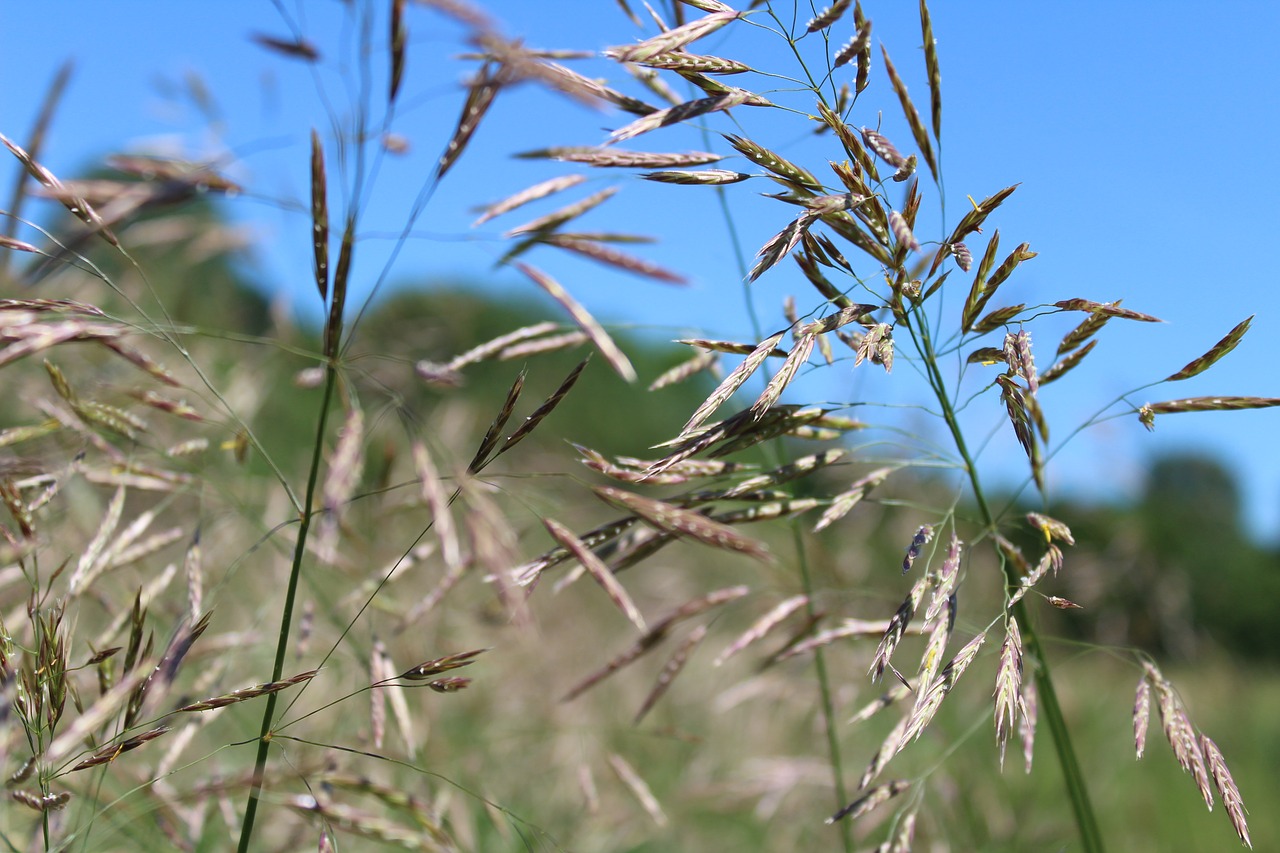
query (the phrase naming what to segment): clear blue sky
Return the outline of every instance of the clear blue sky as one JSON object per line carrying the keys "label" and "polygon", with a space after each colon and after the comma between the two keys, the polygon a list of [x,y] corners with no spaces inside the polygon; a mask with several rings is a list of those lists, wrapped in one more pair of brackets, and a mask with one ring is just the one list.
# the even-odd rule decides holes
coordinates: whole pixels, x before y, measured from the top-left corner
{"label": "clear blue sky", "polygon": [[[951,222],[968,202],[1014,182],[1023,185],[987,227],[999,227],[1006,247],[1026,240],[1039,254],[1006,284],[1008,301],[1049,302],[1068,297],[1115,300],[1170,321],[1160,326],[1114,324],[1077,375],[1045,392],[1058,440],[1104,400],[1175,371],[1250,313],[1259,315],[1241,347],[1205,377],[1138,393],[1134,403],[1205,394],[1280,395],[1280,291],[1269,272],[1280,194],[1277,147],[1280,3],[937,3],[933,13],[945,93],[942,157]],[[151,150],[191,157],[221,157],[250,192],[228,209],[256,233],[255,275],[307,317],[318,315],[308,244],[306,142],[311,127],[332,130],[323,100],[340,118],[356,111],[354,39],[346,4],[332,0],[202,3],[114,2],[6,3],[0,7],[0,132],[19,140],[26,135],[46,86],[63,59],[74,58],[77,68],[43,156],[54,173],[69,176],[118,150]],[[586,190],[621,184],[619,196],[583,221],[583,228],[651,233],[663,242],[639,252],[689,275],[692,285],[680,291],[542,250],[531,257],[605,320],[670,338],[692,331],[744,340],[750,337],[737,267],[711,190],[661,186],[595,171]],[[511,271],[492,271],[504,230],[562,202],[532,207],[473,231],[469,209],[569,169],[509,158],[514,151],[553,145],[597,143],[631,116],[593,111],[525,86],[501,96],[466,154],[429,203],[390,275],[391,284],[463,275],[529,293],[534,288]],[[1151,436],[1132,417],[1111,421],[1067,445],[1053,488],[1121,498],[1137,488],[1142,460],[1162,449],[1196,447],[1218,454],[1243,478],[1252,530],[1273,542],[1280,534],[1280,410],[1161,417]],[[410,3],[409,70],[393,128],[413,145],[410,156],[386,160],[369,192],[355,277],[367,294],[459,113],[462,78],[473,66],[452,59],[464,48],[459,27]],[[641,37],[612,0],[496,0],[487,6],[506,32],[538,47],[596,49]],[[884,43],[927,116],[927,97],[915,3],[867,1],[876,44]],[[834,152],[828,140],[810,138],[799,121],[739,109],[740,131],[820,172]],[[733,211],[748,257],[795,214],[758,194],[774,188],[753,181],[730,188]],[[759,29],[738,26],[711,37],[694,49],[751,60],[759,68],[795,75],[794,59]],[[890,381],[841,365],[801,392],[842,400],[899,393]],[[315,68],[270,54],[248,40],[251,33],[289,34],[281,9],[325,54]],[[905,148],[911,147],[895,100],[880,78],[859,103],[852,123],[883,126]],[[787,292],[812,305],[807,285],[783,266],[751,288],[769,332]],[[675,151],[704,147],[694,132],[671,128],[623,147]],[[987,451],[999,473],[1021,473],[1019,454],[1002,437]],[[1040,365],[1047,366],[1065,321],[1042,331]],[[586,74],[620,80],[615,67],[599,61],[575,65]],[[370,56],[376,94],[385,89],[385,50]],[[986,400],[974,425],[1001,423],[997,405]],[[739,78],[728,82],[763,90],[786,81]],[[207,111],[192,103],[192,80],[209,92]],[[926,209],[937,222],[935,188],[924,183]],[[837,27],[841,44],[853,34],[851,22]],[[756,172],[738,158],[721,166]]]}

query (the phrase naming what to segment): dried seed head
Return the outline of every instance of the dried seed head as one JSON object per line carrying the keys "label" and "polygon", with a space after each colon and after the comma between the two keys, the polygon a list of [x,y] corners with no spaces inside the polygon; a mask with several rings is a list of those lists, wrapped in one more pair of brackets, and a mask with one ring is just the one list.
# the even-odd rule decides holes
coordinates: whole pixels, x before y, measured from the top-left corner
{"label": "dried seed head", "polygon": [[1215,742],[1202,734],[1200,738],[1201,747],[1214,782],[1223,801],[1224,807],[1240,839],[1247,847],[1252,848],[1246,817],[1246,811],[1241,796],[1223,756]]}
{"label": "dried seed head", "polygon": [[696,627],[677,648],[665,664],[649,694],[645,698],[633,721],[637,725],[667,691],[674,680],[683,669],[690,655],[705,637],[708,627],[704,624]]}
{"label": "dried seed head", "polygon": [[713,666],[720,666],[731,657],[755,642],[763,638],[795,611],[809,603],[809,598],[805,595],[796,595],[781,602],[761,617],[732,643],[721,652],[713,662]]}
{"label": "dried seed head", "polygon": [[941,597],[936,590],[927,611],[936,614],[933,622],[926,621],[926,627],[929,631],[928,641],[918,669],[916,685],[918,692],[927,690],[932,683],[942,662],[944,652],[950,641],[955,623],[957,600],[954,593]]}
{"label": "dried seed head", "polygon": [[1156,691],[1164,732],[1177,760],[1184,770],[1192,775],[1208,808],[1212,810],[1213,798],[1208,774],[1199,738],[1172,686],[1154,667],[1148,664],[1148,674]]}
{"label": "dried seed head", "polygon": [[65,807],[72,797],[70,792],[65,791],[54,793],[42,794],[20,790],[10,791],[10,798],[38,812],[56,811]]}
{"label": "dried seed head", "polygon": [[[439,388],[454,389],[461,387],[466,383],[462,373],[445,364],[438,363],[423,359],[414,363],[414,373],[429,385]],[[316,368],[321,371],[319,378],[323,378],[323,368]],[[302,378],[302,372],[297,377]]]}
{"label": "dried seed head", "polygon": [[514,194],[485,208],[482,214],[471,226],[476,227],[491,219],[531,202],[575,186],[585,181],[587,176],[580,174],[561,176],[543,181]]}
{"label": "dried seed head", "polygon": [[[757,349],[758,344],[745,343],[697,338],[675,340],[674,342],[700,348],[710,352],[749,355]],[[775,347],[766,354],[772,357],[785,358],[788,354],[786,350]],[[777,339],[781,340],[781,334]]]}
{"label": "dried seed head", "polygon": [[1002,766],[1007,741],[1018,714],[1022,712],[1020,694],[1023,672],[1023,657],[1022,642],[1016,619],[1010,616],[1006,628],[1006,638],[1002,646],[997,674],[995,694],[995,725]]}
{"label": "dried seed head", "polygon": [[936,715],[945,697],[953,685],[960,672],[952,669],[952,665],[964,655],[973,641],[962,649],[943,671],[942,675],[935,679],[930,685],[917,691],[917,696],[898,747],[899,751],[912,741],[918,738]]}
{"label": "dried seed head", "polygon": [[33,245],[17,239],[0,234],[0,248],[4,248],[17,251],[21,251],[33,253],[38,253],[39,249]]}
{"label": "dried seed head", "polygon": [[[888,763],[900,750],[910,717],[902,717],[886,737],[859,779],[857,786],[859,790],[865,789],[880,773]],[[900,685],[900,689],[906,689]]]}
{"label": "dried seed head", "polygon": [[170,727],[163,725],[124,739],[117,743],[108,745],[96,751],[70,768],[72,772],[90,768],[113,762],[122,754],[137,748],[171,731]]}
{"label": "dried seed head", "polygon": [[1055,307],[1069,311],[1084,311],[1111,317],[1134,320],[1140,322],[1163,322],[1158,318],[1151,315],[1120,307],[1120,299],[1112,303],[1100,303],[1090,300],[1074,298],[1053,303]]}
{"label": "dried seed head", "polygon": [[606,188],[586,198],[508,230],[503,236],[508,237],[530,234],[538,235],[542,232],[549,232],[570,221],[579,217],[603,203],[617,193],[618,186]]}
{"label": "dried seed head", "polygon": [[1135,749],[1137,758],[1141,759],[1145,751],[1146,739],[1150,716],[1150,683],[1145,673],[1137,685],[1133,713],[1133,721]]}
{"label": "dried seed head", "polygon": [[489,649],[477,649],[466,652],[449,655],[439,658],[426,661],[402,673],[399,678],[408,681],[420,681],[445,672],[470,665],[475,662],[475,658]]}
{"label": "dried seed head", "polygon": [[864,143],[884,161],[895,168],[900,168],[908,161],[888,139],[878,132],[864,126],[861,131]]}
{"label": "dried seed head", "polygon": [[[1061,356],[1074,350],[1094,335],[1111,319],[1111,315],[1103,312],[1095,312],[1064,336],[1057,349],[1057,355]],[[1119,300],[1116,301],[1115,305],[1119,305]],[[1097,341],[1090,341],[1094,345]]]}
{"label": "dried seed head", "polygon": [[755,281],[766,271],[776,265],[794,249],[812,223],[818,219],[821,214],[807,210],[789,224],[780,232],[768,241],[757,253],[757,260],[748,277],[748,281]]}
{"label": "dried seed head", "polygon": [[29,174],[45,187],[54,191],[53,197],[60,201],[66,209],[114,247],[120,248],[119,241],[95,209],[83,198],[67,191],[61,181],[51,172],[35,160],[29,153],[0,133],[0,140],[22,164]]}
{"label": "dried seed head", "polygon": [[857,344],[856,349],[855,367],[868,358],[874,363],[883,365],[888,373],[892,369],[894,353],[892,331],[892,327],[886,323],[879,323],[872,326]]}
{"label": "dried seed head", "polygon": [[440,544],[442,560],[450,572],[460,571],[463,562],[457,528],[450,507],[450,502],[444,484],[424,442],[416,440],[412,444],[411,455],[415,471],[420,481],[422,499],[431,514],[431,529]]}
{"label": "dried seed head", "polygon": [[842,67],[857,57],[859,61],[857,79],[857,91],[861,92],[866,85],[870,59],[870,38],[872,26],[871,21],[861,15],[860,3],[856,10],[855,19],[857,26],[856,33],[849,43],[839,50],[836,54],[833,61],[833,68]]}
{"label": "dried seed head", "polygon": [[569,550],[589,574],[599,583],[615,606],[643,633],[648,631],[644,618],[625,590],[602,560],[566,527],[553,519],[543,518],[543,524],[558,543]]}
{"label": "dried seed head", "polygon": [[941,116],[942,112],[941,89],[941,77],[936,44],[932,27],[931,18],[926,3],[922,0],[919,7],[920,11],[923,44],[931,104],[931,119],[935,139],[941,139]]}
{"label": "dried seed head", "polygon": [[905,781],[900,780],[876,786],[858,799],[841,809],[825,821],[828,825],[845,818],[855,819],[872,810],[877,806],[909,789],[911,784]]}
{"label": "dried seed head", "polygon": [[841,143],[852,159],[852,163],[839,164],[834,162],[830,164],[832,168],[851,191],[856,191],[863,195],[871,195],[870,191],[862,177],[862,173],[866,173],[874,180],[879,180],[874,160],[868,153],[860,140],[857,132],[843,121],[840,112],[834,111],[824,103],[819,102],[818,107],[822,121],[835,132]]}
{"label": "dried seed head", "polygon": [[910,97],[906,86],[898,74],[883,44],[881,44],[882,56],[885,66],[886,73],[897,95],[917,147],[936,182],[938,175],[937,164],[929,136],[914,104]]}
{"label": "dried seed head", "polygon": [[610,765],[619,778],[658,827],[664,827],[668,824],[668,820],[661,807],[659,802],[643,779],[625,759],[616,754],[610,754],[608,758]]}
{"label": "dried seed head", "polygon": [[775,175],[799,187],[820,192],[822,185],[813,174],[766,148],[748,139],[730,134],[723,134],[724,138],[739,152]]}
{"label": "dried seed head", "polygon": [[687,283],[687,279],[681,275],[652,262],[615,249],[600,242],[570,237],[566,235],[550,235],[542,243],[571,251],[610,266],[670,284],[682,285]]}
{"label": "dried seed head", "polygon": [[[843,194],[825,195],[803,200],[804,206],[820,216],[832,214],[851,209],[863,200],[863,196],[853,193],[841,193]],[[817,258],[824,260],[824,254],[814,238],[806,231],[804,235],[805,239],[813,242],[813,247],[806,246],[809,252]],[[825,265],[831,266],[829,262]]]}
{"label": "dried seed head", "polygon": [[777,332],[755,346],[741,364],[730,373],[713,392],[699,407],[681,429],[678,439],[690,436],[725,402],[745,383],[766,358],[773,354],[777,345],[784,336],[786,332]]}
{"label": "dried seed head", "polygon": [[447,365],[448,369],[456,371],[469,364],[479,362],[494,356],[513,344],[550,333],[561,327],[556,323],[547,321],[520,328],[485,342],[453,358]]}
{"label": "dried seed head", "polygon": [[890,659],[898,643],[904,635],[916,612],[930,583],[929,577],[923,577],[914,584],[908,595],[895,613],[879,644],[869,671],[874,681],[879,681],[887,669],[892,669]]}
{"label": "dried seed head", "polygon": [[924,545],[933,539],[934,527],[927,524],[921,526],[915,534],[908,548],[902,564],[904,576],[909,572]]}
{"label": "dried seed head", "polygon": [[1137,410],[1141,422],[1150,430],[1154,428],[1154,415],[1187,412],[1242,410],[1280,406],[1280,398],[1272,398],[1237,396],[1200,397],[1146,404]]}
{"label": "dried seed head", "polygon": [[[1053,574],[1057,574],[1057,569],[1062,563],[1062,552],[1052,543],[1046,550],[1034,569],[1028,567],[1027,571],[1017,571],[1022,581],[1019,586],[1009,598],[1009,608],[1017,604],[1037,584],[1052,570]],[[1058,601],[1067,601],[1064,597]]]}
{"label": "dried seed head", "polygon": [[739,533],[726,525],[713,521],[701,513],[610,487],[597,487],[592,490],[604,501],[635,514],[658,529],[675,534],[682,534],[712,547],[739,552],[766,562],[772,561],[772,555],[763,544]]}
{"label": "dried seed head", "polygon": [[364,468],[364,424],[362,411],[358,408],[351,408],[348,413],[329,461],[328,469],[321,491],[321,499],[324,512],[321,522],[318,548],[325,559],[332,564],[336,559],[336,543],[340,525],[348,502],[358,484]]}
{"label": "dried seed head", "polygon": [[742,13],[726,7],[724,11],[717,11],[633,45],[610,48],[604,51],[605,55],[620,62],[642,62],[664,54],[676,51],[693,42],[710,34],[740,17]]}
{"label": "dried seed head", "polygon": [[999,363],[1007,364],[1006,355],[1004,349],[993,347],[982,347],[975,350],[968,355],[966,359],[966,363],[971,364],[975,364],[991,365]]}
{"label": "dried seed head", "polygon": [[611,145],[634,138],[642,134],[661,128],[681,123],[702,115],[726,110],[746,104],[758,106],[770,106],[769,102],[744,90],[726,87],[726,91],[704,98],[683,102],[668,108],[650,113],[613,132],[604,145]]}
{"label": "dried seed head", "polygon": [[250,34],[250,39],[259,45],[271,51],[290,58],[301,59],[308,62],[317,62],[320,58],[320,53],[313,43],[302,38],[290,39],[284,39],[261,33]]}
{"label": "dried seed head", "polygon": [[1206,370],[1234,349],[1249,329],[1253,316],[1250,316],[1235,327],[1206,353],[1189,363],[1177,372],[1168,377],[1163,381],[1178,381],[1196,376]]}
{"label": "dried seed head", "polygon": [[574,386],[589,362],[590,355],[575,366],[550,396],[531,413],[519,427],[510,434],[496,454],[500,455],[508,451],[533,431],[560,403]]}
{"label": "dried seed head", "polygon": [[408,36],[404,20],[405,0],[393,0],[390,18],[390,30],[389,37],[391,60],[391,68],[388,99],[389,103],[394,103],[398,94],[403,78],[405,66],[405,52]]}
{"label": "dried seed head", "polygon": [[288,687],[307,682],[317,674],[319,670],[311,670],[283,680],[260,684],[180,707],[176,709],[177,713],[204,711],[223,707],[278,692]]}
{"label": "dried seed head", "polygon": [[649,631],[626,650],[612,659],[602,667],[583,679],[566,693],[561,701],[570,701],[611,675],[638,659],[661,643],[675,626],[708,610],[737,599],[747,594],[749,590],[744,585],[717,590],[685,603],[650,627]]}
{"label": "dried seed head", "polygon": [[437,177],[443,178],[465,149],[481,120],[487,112],[500,89],[508,79],[501,66],[496,66],[492,63],[486,63],[470,84],[461,114],[454,129],[452,136],[438,162],[436,169]]}
{"label": "dried seed head", "polygon": [[657,110],[652,105],[607,87],[595,79],[589,78],[559,63],[547,61],[550,57],[543,52],[529,51],[518,44],[493,36],[489,36],[483,39],[484,46],[494,53],[496,58],[507,64],[511,69],[512,77],[538,81],[553,91],[564,94],[585,105],[598,108],[604,104],[611,104],[626,112],[638,115],[646,115]]}
{"label": "dried seed head", "polygon": [[664,153],[640,152],[593,148],[568,147],[564,148],[551,148],[527,152],[517,155],[522,158],[548,158],[566,162],[575,162],[597,167],[666,169],[702,165],[724,159],[721,155],[706,152]]}
{"label": "dried seed head", "polygon": [[736,183],[751,178],[748,174],[726,170],[715,169],[696,171],[668,170],[651,172],[640,175],[645,179],[660,182],[687,185],[722,185]]}
{"label": "dried seed head", "polygon": [[592,340],[612,367],[628,382],[635,382],[637,378],[635,371],[630,362],[613,340],[595,318],[552,278],[541,271],[522,263],[517,263],[516,267],[541,287],[568,311],[575,321]]}
{"label": "dried seed head", "polygon": [[834,0],[833,3],[809,21],[806,27],[806,33],[811,33],[828,28],[837,21],[852,4],[852,0]]}
{"label": "dried seed head", "polygon": [[1040,375],[1038,383],[1042,386],[1059,378],[1072,369],[1099,343],[1094,339],[1080,349],[1070,353],[1054,364]]}
{"label": "dried seed head", "polygon": [[876,310],[878,306],[867,304],[848,304],[839,311],[822,319],[808,324],[801,329],[802,332],[806,331],[815,334],[824,334],[835,330],[851,322],[865,322],[868,314]]}
{"label": "dried seed head", "polygon": [[1008,278],[1016,267],[1022,262],[1036,257],[1038,253],[1030,251],[1028,243],[1022,243],[1010,253],[997,269],[993,272],[986,286],[989,293],[993,291]]}
{"label": "dried seed head", "polygon": [[714,369],[719,362],[719,356],[714,352],[708,351],[697,354],[693,357],[670,368],[654,380],[648,387],[649,392],[682,382],[706,370]]}
{"label": "dried seed head", "polygon": [[844,516],[876,486],[883,482],[895,469],[891,467],[884,467],[875,470],[867,475],[854,482],[849,488],[832,499],[830,506],[825,510],[821,518],[814,528],[814,532],[818,532]]}
{"label": "dried seed head", "polygon": [[1027,398],[1022,389],[1015,381],[1006,375],[997,376],[997,383],[1001,388],[1001,398],[1005,405],[1017,439],[1030,458],[1035,440],[1030,427],[1030,415]]}
{"label": "dried seed head", "polygon": [[380,142],[383,148],[387,153],[398,156],[407,154],[410,150],[411,145],[409,139],[401,134],[391,133],[384,133],[380,138]]}
{"label": "dried seed head", "polygon": [[963,545],[953,530],[946,557],[934,578],[935,587],[924,619],[925,623],[933,623],[939,615],[942,608],[954,593],[959,577],[959,569]]}
{"label": "dried seed head", "polygon": [[896,182],[901,182],[905,181],[915,174],[917,163],[917,156],[913,154],[908,156],[906,160],[890,178]]}
{"label": "dried seed head", "polygon": [[904,218],[898,211],[889,211],[889,225],[899,246],[904,246],[919,253],[921,247]]}
{"label": "dried seed head", "polygon": [[1023,745],[1024,764],[1025,772],[1029,774],[1032,768],[1035,736],[1038,713],[1038,697],[1035,679],[1023,682],[1020,698],[1022,713],[1020,720],[1019,730]]}
{"label": "dried seed head", "polygon": [[1014,305],[1001,307],[992,311],[973,324],[973,331],[979,334],[985,334],[1008,324],[1026,309],[1026,305],[1021,303]]}
{"label": "dried seed head", "polygon": [[806,364],[812,351],[816,337],[815,333],[803,333],[798,336],[792,349],[783,365],[769,382],[764,391],[751,407],[754,418],[758,420],[764,416],[766,412],[776,404],[786,386],[793,380],[802,365]]}
{"label": "dried seed head", "polygon": [[[1015,334],[1006,337],[1006,348],[1010,353],[1009,363],[1014,368],[1015,374],[1026,380],[1029,393],[1034,396],[1037,392],[1039,384],[1034,358],[1031,349],[1031,335],[1025,329],[1021,329]],[[1024,306],[1016,306],[1020,309]]]}
{"label": "dried seed head", "polygon": [[1055,538],[1065,542],[1070,545],[1074,545],[1075,541],[1068,526],[1061,521],[1040,513],[1028,512],[1025,517],[1031,526],[1041,531],[1045,538],[1046,542],[1052,542]]}
{"label": "dried seed head", "polygon": [[[871,64],[871,54],[869,38],[871,23],[864,13],[859,0],[855,0],[854,15],[854,20],[860,34],[861,48],[856,52],[857,68],[855,83],[855,91],[859,94],[868,87]],[[866,31],[866,38],[861,37],[864,30]]]}
{"label": "dried seed head", "polygon": [[848,723],[852,725],[863,721],[871,717],[911,694],[910,688],[896,683],[884,694],[864,706],[849,719]]}
{"label": "dried seed head", "polygon": [[647,67],[705,74],[736,74],[754,70],[744,63],[715,56],[699,55],[678,51],[656,55],[639,63]]}
{"label": "dried seed head", "polygon": [[457,692],[468,687],[472,679],[460,677],[448,677],[446,678],[433,680],[427,683],[427,687],[438,693],[450,693]]}

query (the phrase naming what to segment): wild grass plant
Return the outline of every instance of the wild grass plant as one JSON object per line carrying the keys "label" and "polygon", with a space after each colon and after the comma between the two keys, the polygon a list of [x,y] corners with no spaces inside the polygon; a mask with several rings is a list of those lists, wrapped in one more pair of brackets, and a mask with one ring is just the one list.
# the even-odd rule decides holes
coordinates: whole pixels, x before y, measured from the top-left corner
{"label": "wild grass plant", "polygon": [[[847,0],[814,11],[779,3],[672,2],[644,17],[619,2],[644,37],[603,52],[618,67],[608,84],[572,69],[577,53],[529,49],[466,3],[353,4],[354,66],[381,57],[383,89],[310,133],[307,198],[315,295],[327,319],[314,337],[282,320],[252,335],[174,316],[136,238],[165,239],[192,256],[202,250],[180,205],[245,190],[213,165],[120,155],[111,179],[65,180],[41,166],[41,133],[6,147],[27,173],[5,215],[6,277],[40,287],[0,303],[0,366],[13,408],[0,434],[5,527],[2,649],[10,794],[2,834],[10,849],[297,849],[303,836],[322,849],[380,844],[417,849],[618,849],[707,847],[706,834],[740,847],[908,850],[916,842],[965,845],[932,800],[986,802],[980,779],[957,778],[947,762],[978,728],[995,730],[986,772],[998,779],[1011,742],[1028,774],[1043,722],[1081,848],[1100,851],[1106,842],[1055,677],[1050,613],[1074,609],[1056,581],[1071,570],[1069,526],[1041,512],[1014,514],[991,499],[971,424],[998,419],[1027,463],[1027,488],[1046,494],[1055,452],[1045,408],[1111,325],[1154,322],[1155,316],[1083,293],[1036,305],[1016,302],[1018,268],[1036,258],[1029,242],[1001,241],[1002,207],[1018,187],[959,188],[964,204],[945,204],[942,66],[926,4],[920,3],[920,56],[875,43],[867,10]],[[351,300],[364,206],[385,161],[406,145],[395,133],[416,16],[443,15],[468,29],[473,72],[462,111],[405,220],[398,246],[430,211],[434,188],[454,175],[494,103],[532,84],[611,111],[611,134],[521,154],[565,169],[487,206],[478,225],[546,206],[506,232],[495,257],[560,306],[564,320],[502,330],[465,352],[381,361],[361,330],[391,266]],[[579,227],[625,181],[668,183],[678,227],[682,193],[717,193],[734,263],[755,326],[737,339],[682,338],[690,358],[632,393],[643,407],[670,385],[716,376],[714,388],[671,435],[646,436],[648,459],[577,444],[573,474],[547,438],[575,440],[574,426],[554,417],[588,372],[607,368],[629,384],[641,379],[624,345],[551,270],[570,254],[669,285],[683,277],[644,258],[636,235]],[[1244,804],[1221,749],[1193,723],[1175,686],[1141,650],[1120,650],[1136,691],[1131,714],[1137,756],[1156,724],[1210,810],[1217,799],[1242,842],[1251,845]],[[867,400],[797,403],[798,378],[844,369],[904,377],[939,430],[910,435]],[[1148,427],[1169,414],[1276,406],[1272,397],[1184,397],[1137,404],[1137,393],[1102,403],[1080,428],[1123,414]],[[775,234],[745,252],[732,198],[763,191],[776,214]],[[509,383],[486,413],[455,393],[481,361],[510,364]],[[707,42],[731,48],[739,30],[785,45],[783,69],[701,52]],[[289,38],[260,38],[285,61],[321,63],[322,49],[285,14]],[[1204,372],[1238,345],[1249,319],[1164,380],[1176,383]],[[786,278],[801,288],[769,321],[755,311],[754,283]],[[812,160],[755,140],[791,124],[826,147]],[[60,203],[67,214],[43,230],[21,212],[33,193]],[[549,379],[538,356],[576,347],[592,355]],[[267,414],[285,397],[311,414],[282,423]],[[674,151],[664,140],[686,127],[706,150]],[[1044,350],[1039,329],[1068,317],[1068,331]],[[900,565],[889,604],[877,577]],[[674,690],[695,697],[665,712]],[[587,173],[618,176],[596,190]],[[693,811],[716,829],[681,823]],[[531,400],[532,375],[549,390]],[[1034,551],[1013,543],[1030,529]]]}

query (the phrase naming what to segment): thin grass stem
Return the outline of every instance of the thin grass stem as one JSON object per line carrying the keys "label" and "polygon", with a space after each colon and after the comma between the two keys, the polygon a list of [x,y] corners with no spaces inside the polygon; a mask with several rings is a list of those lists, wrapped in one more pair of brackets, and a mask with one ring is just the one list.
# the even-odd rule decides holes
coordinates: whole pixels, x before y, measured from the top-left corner
{"label": "thin grass stem", "polygon": [[[271,680],[278,681],[282,676],[288,651],[297,589],[306,550],[307,538],[313,517],[310,508],[313,504],[319,477],[325,435],[330,407],[337,380],[337,367],[332,361],[327,365],[325,388],[317,420],[317,427],[305,496],[287,589],[281,615],[281,622]],[[250,792],[242,824],[238,847],[239,853],[245,853],[249,850],[270,747],[273,721],[279,693],[272,693],[267,698],[263,714]]]}

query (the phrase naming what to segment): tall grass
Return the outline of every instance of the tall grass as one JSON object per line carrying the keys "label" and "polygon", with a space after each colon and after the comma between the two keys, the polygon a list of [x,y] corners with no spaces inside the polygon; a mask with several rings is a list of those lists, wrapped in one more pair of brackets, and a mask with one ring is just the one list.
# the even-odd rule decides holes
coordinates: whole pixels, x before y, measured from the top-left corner
{"label": "tall grass", "polygon": [[[1071,529],[1042,511],[1015,515],[990,497],[970,414],[987,411],[1027,463],[1027,488],[1046,494],[1053,454],[1044,407],[1112,322],[1154,322],[1154,316],[1080,293],[1042,304],[1015,303],[1019,268],[1037,256],[1028,243],[1001,245],[1002,206],[1018,187],[972,188],[959,216],[945,202],[942,63],[923,1],[918,68],[876,45],[862,4],[843,0],[808,16],[785,4],[668,3],[640,41],[603,51],[618,66],[616,84],[575,72],[563,54],[528,48],[464,3],[353,5],[358,110],[310,131],[309,198],[312,274],[326,320],[316,336],[282,322],[254,335],[174,316],[138,237],[168,229],[179,264],[199,249],[194,226],[169,206],[244,189],[212,166],[122,155],[112,179],[65,180],[41,166],[40,139],[5,144],[27,174],[7,215],[3,249],[30,261],[5,275],[43,290],[0,303],[0,369],[18,409],[0,431],[0,494],[6,506],[2,672],[9,715],[3,737],[13,770],[3,838],[11,849],[148,847],[294,849],[307,830],[320,848],[375,842],[414,849],[619,848],[653,831],[677,845],[704,830],[679,824],[683,809],[662,795],[690,782],[731,825],[749,797],[765,825],[794,788],[822,790],[763,838],[738,838],[736,846],[842,845],[872,838],[901,851],[921,837],[948,839],[929,786],[948,782],[947,759],[979,729],[995,731],[987,771],[996,779],[1011,742],[1030,773],[1040,721],[1048,728],[1066,805],[1084,850],[1103,850],[1106,838],[1053,669],[1047,613],[1074,608],[1055,580],[1070,569]],[[575,445],[588,474],[565,475],[557,441],[577,436],[556,414],[591,370],[639,381],[628,347],[551,270],[568,253],[671,286],[683,277],[642,257],[637,234],[586,230],[578,223],[617,194],[584,186],[592,170],[670,185],[664,224],[695,228],[681,193],[716,193],[733,258],[754,327],[735,340],[680,339],[690,357],[631,395],[642,407],[669,385],[717,379],[674,435],[645,436],[650,459]],[[361,335],[397,254],[464,157],[497,98],[519,97],[526,83],[623,114],[607,137],[527,153],[566,169],[486,207],[479,225],[535,204],[550,208],[507,230],[495,257],[550,297],[564,319],[505,330],[465,351],[377,361]],[[467,27],[474,64],[464,105],[363,304],[350,299],[366,201],[404,141],[395,136],[416,16],[445,15]],[[1123,651],[1137,686],[1132,715],[1137,756],[1145,752],[1153,704],[1174,755],[1211,809],[1216,796],[1243,843],[1250,844],[1243,803],[1221,749],[1192,723],[1179,693],[1149,656]],[[938,428],[912,435],[868,400],[801,404],[813,373],[875,370],[908,383]],[[1271,397],[1197,397],[1134,405],[1127,396],[1103,403],[1081,428],[1124,414],[1149,427],[1164,414],[1274,406]],[[752,255],[735,212],[738,194],[765,189],[778,226]],[[742,31],[785,46],[786,68],[699,52]],[[481,363],[516,363],[484,412],[458,390]],[[790,275],[803,289],[768,320],[749,289],[753,281]],[[285,61],[319,63],[324,52],[298,27],[288,38],[259,37]],[[1246,321],[1163,381],[1201,374],[1238,346]],[[34,189],[70,213],[43,231],[18,210]],[[1078,321],[1046,358],[1031,335],[1060,314]],[[819,132],[825,154],[803,162],[771,141]],[[846,565],[855,548],[903,569],[888,590],[867,565]],[[582,346],[596,356],[549,376],[541,356]],[[675,151],[666,139],[683,128],[701,138],[703,151]],[[650,682],[633,675],[664,649]],[[459,733],[449,703],[473,720]],[[694,699],[665,712],[674,690]],[[1031,530],[1034,551],[1013,543]]]}

